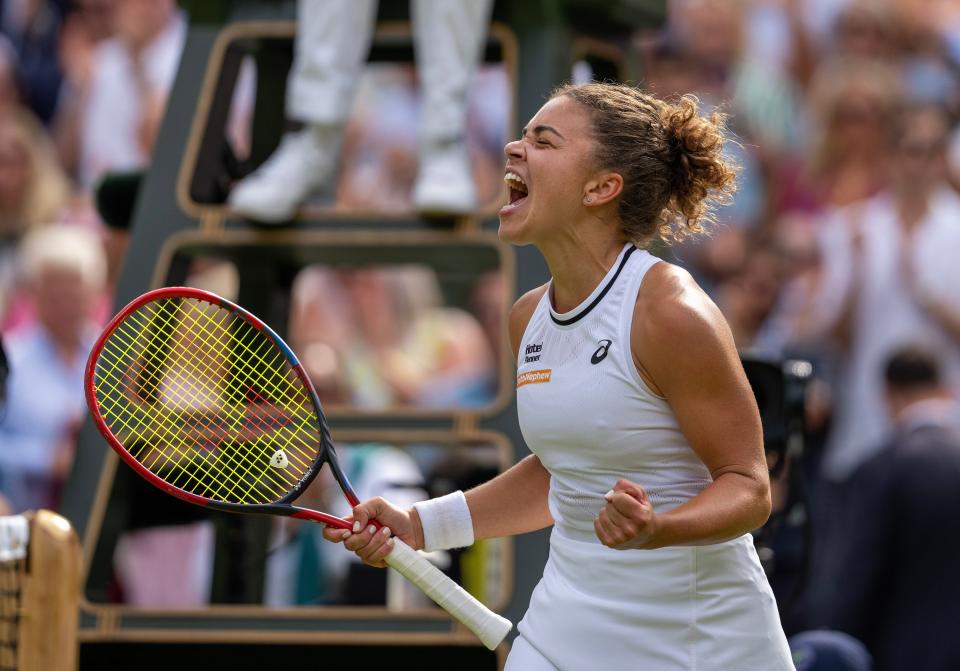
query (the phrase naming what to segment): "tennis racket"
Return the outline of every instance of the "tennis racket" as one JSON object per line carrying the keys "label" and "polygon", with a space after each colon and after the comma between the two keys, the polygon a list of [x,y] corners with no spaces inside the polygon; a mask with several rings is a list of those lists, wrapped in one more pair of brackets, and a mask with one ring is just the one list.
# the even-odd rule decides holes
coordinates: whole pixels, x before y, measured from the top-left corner
{"label": "tennis racket", "polygon": [[[191,288],[175,287],[150,291],[131,302],[108,324],[92,350],[86,367],[85,390],[88,407],[101,433],[123,461],[156,487],[185,501],[221,511],[281,515],[348,529],[352,525],[339,517],[292,504],[326,464],[352,507],[360,501],[339,465],[317,393],[294,353],[271,328],[242,308],[211,293]],[[395,538],[395,545],[385,561],[475,633],[488,648],[494,649],[513,627],[508,620],[492,612],[409,546]]]}

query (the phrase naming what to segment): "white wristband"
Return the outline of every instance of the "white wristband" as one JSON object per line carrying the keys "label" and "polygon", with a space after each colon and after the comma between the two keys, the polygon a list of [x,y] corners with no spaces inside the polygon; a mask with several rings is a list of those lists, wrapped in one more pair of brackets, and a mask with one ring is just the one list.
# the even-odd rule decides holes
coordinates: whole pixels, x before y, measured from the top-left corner
{"label": "white wristband", "polygon": [[416,503],[413,506],[419,515],[424,537],[424,550],[429,551],[466,547],[474,543],[474,535],[471,515],[463,492],[459,490],[448,495]]}

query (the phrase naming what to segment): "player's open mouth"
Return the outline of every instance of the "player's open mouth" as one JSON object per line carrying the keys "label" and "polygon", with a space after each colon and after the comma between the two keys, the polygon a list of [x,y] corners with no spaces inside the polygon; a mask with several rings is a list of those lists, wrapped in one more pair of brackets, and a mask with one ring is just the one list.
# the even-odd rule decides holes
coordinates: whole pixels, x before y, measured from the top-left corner
{"label": "player's open mouth", "polygon": [[528,195],[529,191],[527,184],[517,173],[509,171],[504,174],[504,180],[507,185],[509,190],[508,203],[501,211],[501,213],[512,211],[520,206],[524,202]]}

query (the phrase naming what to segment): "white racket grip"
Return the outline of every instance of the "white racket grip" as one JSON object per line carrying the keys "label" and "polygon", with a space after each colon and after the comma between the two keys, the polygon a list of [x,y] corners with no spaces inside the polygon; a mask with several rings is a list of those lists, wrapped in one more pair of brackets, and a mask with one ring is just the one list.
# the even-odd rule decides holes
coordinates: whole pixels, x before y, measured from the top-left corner
{"label": "white racket grip", "polygon": [[395,537],[393,549],[385,560],[388,565],[396,570],[477,635],[480,640],[488,649],[493,650],[506,636],[511,630],[513,625],[509,620],[493,612],[443,573],[429,561],[400,540]]}

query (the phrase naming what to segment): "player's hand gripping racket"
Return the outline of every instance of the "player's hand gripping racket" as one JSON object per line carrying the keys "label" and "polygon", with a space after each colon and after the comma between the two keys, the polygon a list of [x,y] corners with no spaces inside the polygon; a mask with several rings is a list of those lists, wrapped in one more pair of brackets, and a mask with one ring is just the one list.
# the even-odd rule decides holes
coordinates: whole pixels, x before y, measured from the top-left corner
{"label": "player's hand gripping racket", "polygon": [[[156,487],[185,501],[223,511],[284,515],[346,529],[352,526],[342,518],[292,505],[326,463],[352,506],[360,502],[338,464],[326,422],[314,388],[293,352],[270,328],[244,309],[211,293],[189,288],[164,288],[149,292],[130,303],[111,321],[95,345],[87,365],[85,383],[87,403],[101,433],[125,462]],[[472,630],[490,650],[501,642],[513,625],[488,609],[409,546],[398,539],[385,561]]]}

